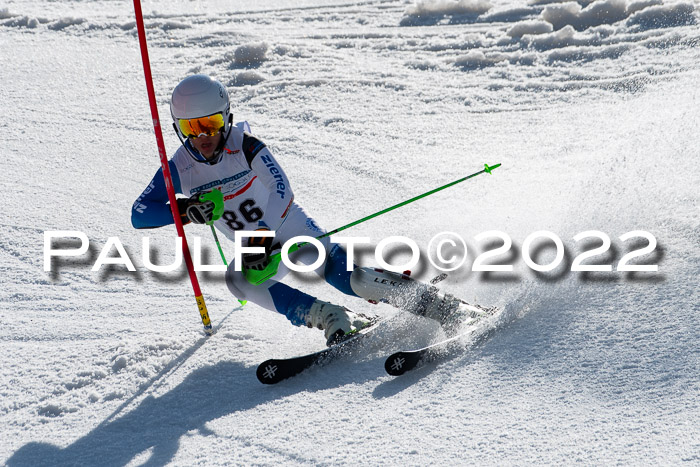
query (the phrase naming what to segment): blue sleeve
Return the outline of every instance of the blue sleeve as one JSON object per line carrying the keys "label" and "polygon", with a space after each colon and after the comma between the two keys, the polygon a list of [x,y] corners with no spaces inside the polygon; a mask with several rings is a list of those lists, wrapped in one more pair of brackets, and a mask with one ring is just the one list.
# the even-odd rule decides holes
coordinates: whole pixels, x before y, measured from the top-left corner
{"label": "blue sleeve", "polygon": [[[132,208],[131,219],[133,227],[139,229],[154,228],[172,224],[174,223],[164,179],[162,167],[156,173],[148,186],[134,203]],[[169,167],[171,174],[174,189],[176,193],[182,193],[181,185],[178,172],[173,161],[169,161]]]}

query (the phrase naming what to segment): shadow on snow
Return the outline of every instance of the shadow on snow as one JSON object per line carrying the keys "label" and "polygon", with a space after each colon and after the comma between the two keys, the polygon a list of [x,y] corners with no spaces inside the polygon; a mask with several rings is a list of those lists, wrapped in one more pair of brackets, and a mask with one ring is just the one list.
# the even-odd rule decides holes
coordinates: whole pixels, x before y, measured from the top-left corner
{"label": "shadow on snow", "polygon": [[[212,433],[206,426],[207,422],[305,391],[311,392],[363,382],[376,381],[386,376],[383,367],[384,359],[398,343],[394,341],[383,341],[380,346],[386,350],[380,357],[373,356],[367,360],[353,361],[351,365],[331,365],[324,368],[311,368],[303,374],[274,386],[264,386],[255,377],[255,368],[236,362],[222,362],[193,371],[176,387],[161,396],[146,396],[134,410],[121,414],[134,401],[149,391],[155,391],[162,382],[206,343],[207,338],[202,338],[179,356],[91,431],[63,449],[47,442],[30,442],[18,449],[7,461],[8,466],[100,465],[104,466],[125,465],[138,455],[151,450],[150,458],[142,465],[164,465],[171,461],[178,451],[180,438],[190,432],[198,432],[205,436]],[[373,397],[379,399],[392,397],[428,375],[441,366],[433,362],[424,365],[409,374],[382,383],[374,390]],[[442,360],[454,361],[462,352],[453,351]],[[353,352],[340,360],[352,360],[359,352]],[[323,371],[323,377],[313,376],[316,371]]]}
{"label": "shadow on snow", "polygon": [[[212,431],[205,426],[208,422],[304,391],[312,392],[364,381],[372,381],[384,376],[383,359],[375,358],[346,365],[333,365],[320,369],[310,369],[304,374],[274,386],[263,386],[255,377],[255,368],[236,362],[222,362],[193,371],[176,387],[161,396],[147,396],[132,410],[122,415],[123,410],[142,395],[157,388],[158,382],[184,363],[207,339],[203,338],[186,351],[91,431],[63,449],[47,442],[30,442],[18,449],[7,461],[8,466],[98,465],[107,466],[125,465],[137,456],[150,449],[150,457],[143,465],[164,465],[171,461],[178,451],[180,438],[188,433],[197,432],[205,436]],[[323,371],[323,378],[313,377],[315,371]],[[420,376],[425,376],[429,368],[420,370]],[[354,353],[343,359],[353,358]]]}

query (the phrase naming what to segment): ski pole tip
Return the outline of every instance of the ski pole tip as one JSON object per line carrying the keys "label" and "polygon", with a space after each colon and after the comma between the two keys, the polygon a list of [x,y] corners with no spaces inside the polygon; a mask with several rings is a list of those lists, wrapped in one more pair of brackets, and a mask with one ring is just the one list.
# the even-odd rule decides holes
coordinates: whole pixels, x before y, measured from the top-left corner
{"label": "ski pole tip", "polygon": [[485,169],[484,169],[487,173],[491,174],[493,170],[501,166],[501,164],[499,163],[492,166],[487,165],[489,164],[483,164],[485,165]]}

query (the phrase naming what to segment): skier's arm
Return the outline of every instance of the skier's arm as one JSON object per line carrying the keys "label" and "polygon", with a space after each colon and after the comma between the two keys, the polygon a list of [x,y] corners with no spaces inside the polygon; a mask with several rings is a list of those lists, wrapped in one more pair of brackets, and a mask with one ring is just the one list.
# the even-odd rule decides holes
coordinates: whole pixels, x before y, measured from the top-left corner
{"label": "skier's arm", "polygon": [[[144,191],[134,203],[132,209],[131,221],[133,226],[138,229],[143,229],[159,227],[172,224],[174,223],[172,213],[170,208],[168,195],[164,180],[162,168],[160,168]],[[174,189],[176,193],[182,193],[180,179],[174,163],[169,160],[169,165]]]}
{"label": "skier's arm", "polygon": [[265,144],[249,134],[245,134],[243,142],[243,149],[249,165],[259,179],[270,190],[270,196],[264,211],[265,224],[272,230],[277,230],[285,219],[293,200],[293,193],[288,178]]}

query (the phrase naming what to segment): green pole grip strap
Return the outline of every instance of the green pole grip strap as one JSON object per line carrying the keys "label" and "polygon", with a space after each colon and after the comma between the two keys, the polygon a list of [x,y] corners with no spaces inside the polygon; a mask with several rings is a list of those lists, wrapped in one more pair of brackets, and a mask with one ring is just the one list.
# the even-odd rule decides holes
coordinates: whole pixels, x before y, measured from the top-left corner
{"label": "green pole grip strap", "polygon": [[272,277],[277,273],[281,259],[281,253],[276,253],[271,255],[270,256],[270,262],[264,269],[260,271],[249,269],[244,269],[244,275],[247,281],[254,285],[260,285]]}

